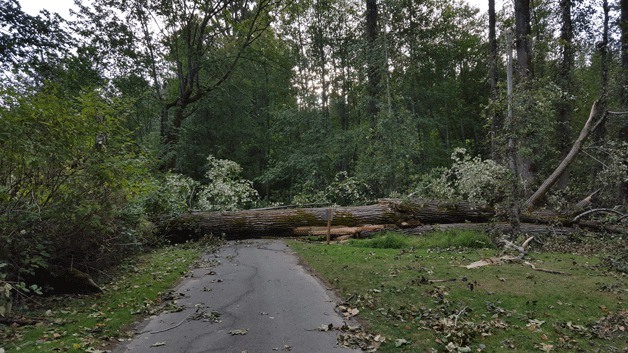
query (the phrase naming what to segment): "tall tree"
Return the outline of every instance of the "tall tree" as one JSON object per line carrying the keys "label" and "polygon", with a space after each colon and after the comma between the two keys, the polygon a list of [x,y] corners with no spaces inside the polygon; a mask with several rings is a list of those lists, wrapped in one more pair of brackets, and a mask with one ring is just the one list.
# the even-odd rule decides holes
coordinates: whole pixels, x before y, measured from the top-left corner
{"label": "tall tree", "polygon": [[519,78],[523,80],[533,76],[532,59],[531,28],[530,0],[515,0],[515,41],[517,56],[517,70]]}
{"label": "tall tree", "polygon": [[381,79],[380,51],[378,37],[379,39],[378,10],[378,5],[377,0],[366,0],[366,16],[367,66],[368,89],[367,98],[367,112],[373,128],[380,110],[379,103]]}
{"label": "tall tree", "polygon": [[[498,85],[499,81],[498,60],[498,49],[496,31],[496,17],[495,0],[488,0],[489,35],[490,67],[491,99],[495,102],[498,98]],[[503,124],[501,115],[496,109],[492,109],[491,132],[490,136],[491,140],[491,156],[494,161],[500,161],[499,153],[500,149],[497,137],[501,130]]]}
{"label": "tall tree", "polygon": [[[600,57],[601,66],[600,67],[600,100],[599,109],[601,115],[606,111],[608,104],[609,74],[610,59],[609,50],[609,35],[610,7],[607,0],[603,0],[602,3],[603,16],[602,29],[602,36],[601,41],[597,44]],[[606,133],[606,129],[604,121],[603,119],[596,130],[596,137],[601,140]]]}
{"label": "tall tree", "polygon": [[[515,44],[517,55],[517,75],[519,80],[518,84],[524,86],[533,79],[531,32],[530,0],[515,0]],[[517,168],[519,177],[527,182],[531,182],[533,178],[531,157],[522,155],[518,153],[518,157]],[[520,120],[523,117],[515,117],[516,120]]]}
{"label": "tall tree", "polygon": [[[174,148],[178,142],[179,131],[183,123],[195,110],[195,104],[226,81],[234,71],[246,48],[263,34],[270,23],[270,12],[276,4],[277,0],[246,0],[238,1],[218,0],[175,0],[166,2],[155,0],[131,0],[125,1],[93,2],[91,7],[81,5],[82,25],[92,30],[86,33],[95,41],[112,36],[120,36],[122,45],[115,41],[105,43],[123,58],[131,61],[130,66],[138,66],[140,72],[151,82],[155,96],[161,107],[161,134],[168,153],[163,164],[164,169],[176,168],[176,156]],[[112,33],[112,28],[121,34]]]}
{"label": "tall tree", "polygon": [[[559,71],[559,83],[563,92],[563,98],[558,107],[558,124],[556,129],[558,144],[558,148],[563,158],[569,153],[571,147],[572,117],[573,105],[571,97],[572,93],[574,56],[573,51],[573,45],[572,0],[560,0],[561,20],[560,42],[562,47],[562,56]],[[556,185],[560,188],[566,187],[569,181],[569,173],[565,171]]]}
{"label": "tall tree", "polygon": [[620,0],[620,19],[621,41],[621,65],[622,69],[621,92],[621,99],[622,107],[624,108],[628,107],[628,0]]}

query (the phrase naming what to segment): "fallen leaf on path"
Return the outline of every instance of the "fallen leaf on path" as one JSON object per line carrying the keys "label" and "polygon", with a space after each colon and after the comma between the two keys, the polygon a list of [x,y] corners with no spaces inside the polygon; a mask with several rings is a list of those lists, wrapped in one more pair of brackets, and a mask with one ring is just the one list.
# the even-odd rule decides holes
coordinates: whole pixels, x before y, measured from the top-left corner
{"label": "fallen leaf on path", "polygon": [[166,342],[157,342],[153,344],[149,347],[157,347],[166,345]]}

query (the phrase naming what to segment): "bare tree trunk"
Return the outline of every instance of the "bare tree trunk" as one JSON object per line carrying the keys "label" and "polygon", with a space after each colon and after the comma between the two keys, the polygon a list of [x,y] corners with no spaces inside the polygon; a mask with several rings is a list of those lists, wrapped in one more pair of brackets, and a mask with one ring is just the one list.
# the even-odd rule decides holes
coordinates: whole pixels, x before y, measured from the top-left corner
{"label": "bare tree trunk", "polygon": [[[610,8],[607,0],[603,0],[603,25],[602,40],[598,45],[598,49],[600,53],[601,67],[600,95],[599,112],[605,112],[608,104],[608,90],[609,80],[608,75],[610,58],[608,53],[609,37],[609,16]],[[597,140],[603,140],[606,134],[606,128],[603,120],[596,132],[596,136]]]}
{"label": "bare tree trunk", "polygon": [[[628,0],[620,0],[621,10],[620,26],[621,32],[621,66],[622,70],[621,85],[621,101],[622,109],[625,110],[628,108]],[[628,182],[624,181],[619,183],[618,190],[620,201],[625,205],[628,201]],[[620,131],[620,139],[628,142],[628,122],[625,122]]]}
{"label": "bare tree trunk", "polygon": [[[573,31],[571,11],[572,7],[572,0],[560,0],[562,23],[561,29],[562,55],[560,70],[561,87],[566,96],[562,100],[558,109],[558,125],[556,131],[556,135],[558,142],[558,148],[563,159],[567,156],[570,150],[570,146],[572,129],[572,115],[573,105],[569,97],[572,91],[572,71],[574,59],[573,54]],[[565,188],[569,182],[569,174],[566,170],[559,179],[556,186],[561,189]]]}
{"label": "bare tree trunk", "polygon": [[[517,55],[517,74],[519,80],[518,84],[524,83],[533,78],[531,32],[530,0],[515,0],[515,43]],[[521,179],[527,182],[532,182],[534,178],[532,171],[532,163],[529,157],[517,154],[517,173]]]}
{"label": "bare tree trunk", "polygon": [[515,40],[518,66],[517,70],[519,78],[523,80],[533,77],[532,60],[530,9],[530,0],[515,0],[515,29],[516,33]]}
{"label": "bare tree trunk", "polygon": [[366,0],[366,23],[367,53],[368,100],[367,105],[368,114],[370,119],[371,127],[375,126],[380,109],[379,105],[381,78],[381,71],[379,55],[379,43],[378,7],[377,0]]}
{"label": "bare tree trunk", "polygon": [[[489,20],[489,36],[490,58],[491,93],[491,99],[495,102],[498,98],[498,50],[496,34],[496,19],[495,0],[489,0],[489,6],[488,10]],[[492,113],[491,132],[490,130],[492,160],[501,164],[502,157],[501,148],[498,137],[502,130],[503,126],[502,115],[495,108]]]}
{"label": "bare tree trunk", "polygon": [[519,173],[518,162],[517,143],[515,136],[514,126],[515,126],[513,110],[513,65],[511,41],[509,34],[509,46],[507,54],[507,93],[508,99],[507,126],[509,127],[506,131],[508,135],[507,144],[507,151],[508,165],[511,172],[511,179],[510,202],[509,213],[511,225],[511,231],[513,239],[519,231],[520,217],[519,198],[520,200]]}

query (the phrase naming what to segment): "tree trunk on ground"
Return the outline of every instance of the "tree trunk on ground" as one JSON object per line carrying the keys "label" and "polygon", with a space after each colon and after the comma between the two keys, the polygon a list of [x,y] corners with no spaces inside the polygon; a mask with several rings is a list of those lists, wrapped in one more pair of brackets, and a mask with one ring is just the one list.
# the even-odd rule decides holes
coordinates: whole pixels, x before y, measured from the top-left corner
{"label": "tree trunk on ground", "polygon": [[[167,224],[161,231],[173,241],[179,242],[206,234],[221,235],[234,239],[251,238],[263,236],[292,236],[294,228],[301,227],[326,226],[326,211],[330,208],[249,210],[232,212],[194,212],[185,214]],[[425,224],[471,222],[486,222],[496,214],[491,207],[475,206],[469,203],[462,202],[456,203],[416,200],[404,201],[396,199],[385,199],[374,205],[343,207],[333,209],[332,225],[354,227],[367,224],[389,224],[398,227],[410,227]]]}
{"label": "tree trunk on ground", "polygon": [[[229,239],[244,239],[268,236],[279,237],[314,234],[304,227],[323,227],[327,226],[326,213],[330,208],[269,209],[251,210],[231,212],[194,212],[185,214],[176,219],[166,223],[161,229],[161,233],[172,242],[182,242],[211,234],[218,236],[224,236]],[[364,225],[386,225],[388,229],[409,229],[431,224],[439,224],[443,225],[457,223],[486,223],[496,218],[496,212],[490,207],[461,202],[456,203],[413,199],[414,200],[382,199],[378,204],[363,206],[339,207],[333,209],[332,226],[345,226],[346,234],[375,231],[377,227]],[[593,222],[580,220],[574,223],[572,215],[564,215],[548,212],[521,215],[523,222],[548,225],[557,228],[561,226],[579,226],[590,229],[624,233],[627,229],[619,226],[607,226]],[[338,227],[336,233],[342,233]],[[524,230],[532,228],[525,226]],[[356,226],[359,229],[349,229]]]}
{"label": "tree trunk on ground", "polygon": [[[481,231],[489,233],[509,233],[511,229],[510,223],[502,222],[497,223],[460,223],[429,225],[425,225],[402,230],[403,233],[417,235],[425,234],[436,231],[461,230],[466,230]],[[521,232],[530,235],[550,234],[561,235],[568,235],[577,232],[576,228],[568,227],[561,227],[548,225],[527,223],[521,223],[520,228]]]}

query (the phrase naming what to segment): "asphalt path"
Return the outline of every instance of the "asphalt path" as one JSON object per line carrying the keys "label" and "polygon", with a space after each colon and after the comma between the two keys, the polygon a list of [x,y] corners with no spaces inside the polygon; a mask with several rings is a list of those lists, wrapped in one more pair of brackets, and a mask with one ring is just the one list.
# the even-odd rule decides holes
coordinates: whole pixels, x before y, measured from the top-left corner
{"label": "asphalt path", "polygon": [[337,345],[338,330],[324,332],[318,329],[322,325],[341,326],[345,320],[335,311],[337,298],[300,265],[293,251],[281,240],[252,240],[243,242],[230,242],[215,253],[205,254],[199,266],[174,289],[176,305],[183,310],[153,316],[137,326],[134,339],[119,346],[114,352],[119,353],[173,353],[205,353],[216,352],[233,353],[310,352],[362,352],[358,350],[343,348]]}

